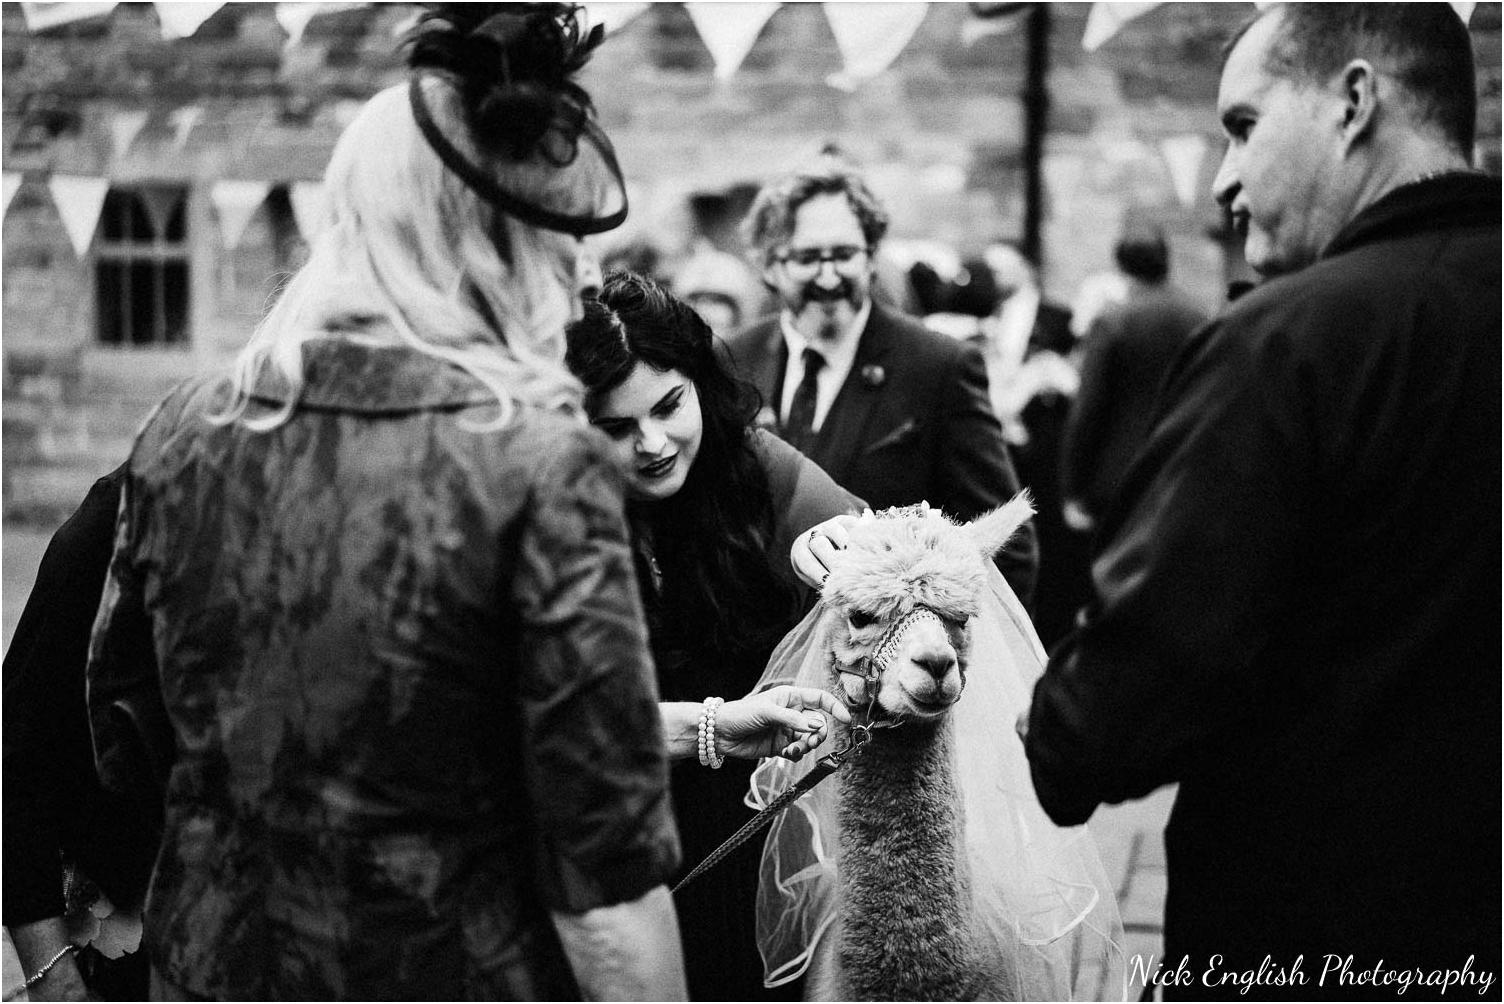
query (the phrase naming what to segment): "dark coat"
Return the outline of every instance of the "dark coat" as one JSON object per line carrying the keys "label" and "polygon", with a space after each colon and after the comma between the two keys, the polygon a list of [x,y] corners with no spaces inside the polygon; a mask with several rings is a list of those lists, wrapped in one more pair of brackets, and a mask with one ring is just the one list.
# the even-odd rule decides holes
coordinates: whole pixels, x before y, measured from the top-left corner
{"label": "dark coat", "polygon": [[1080,387],[1070,411],[1060,457],[1063,498],[1080,502],[1096,519],[1105,511],[1148,433],[1157,395],[1172,363],[1195,329],[1205,322],[1208,315],[1179,290],[1167,284],[1136,285],[1126,301],[1107,308],[1095,322],[1085,342]]}
{"label": "dark coat", "polygon": [[[1008,501],[1020,488],[991,404],[983,359],[975,347],[930,331],[917,322],[874,302],[850,372],[808,453],[836,482],[877,509],[926,501],[965,522]],[[788,353],[776,315],[736,334],[726,341],[735,365],[742,376],[755,384],[776,415]],[[1033,529],[1027,524],[998,558],[999,568],[1025,603],[1031,597],[1039,561]]]}
{"label": "dark coat", "polygon": [[426,354],[317,339],[302,347],[309,377],[292,418],[268,432],[208,421],[227,397],[214,380],[195,380],[169,397],[138,438],[125,479],[118,544],[89,660],[89,704],[101,778],[115,786],[133,759],[133,737],[113,711],[124,705],[144,724],[169,717],[165,834],[147,902],[144,940],[158,972],[187,992],[225,999],[553,999],[579,996],[548,911],[577,913],[642,896],[678,866],[660,719],[624,519],[621,479],[598,434],[563,416],[525,407],[500,431],[474,428],[495,416],[495,401],[476,379]]}
{"label": "dark coat", "polygon": [[1301,952],[1313,982],[1327,953],[1356,954],[1355,968],[1423,966],[1498,970],[1500,935],[1500,191],[1498,179],[1461,175],[1405,186],[1356,216],[1314,265],[1251,291],[1196,336],[1173,368],[1149,442],[1104,526],[1106,546],[1093,567],[1097,598],[1084,627],[1056,652],[1035,691],[1026,745],[1039,798],[1057,823],[1081,823],[1099,803],[1138,797],[1165,783],[1181,783],[1167,834],[1169,882],[1165,932],[1167,955],[1224,953],[1225,968],[1256,968],[1267,953],[1286,966]]}

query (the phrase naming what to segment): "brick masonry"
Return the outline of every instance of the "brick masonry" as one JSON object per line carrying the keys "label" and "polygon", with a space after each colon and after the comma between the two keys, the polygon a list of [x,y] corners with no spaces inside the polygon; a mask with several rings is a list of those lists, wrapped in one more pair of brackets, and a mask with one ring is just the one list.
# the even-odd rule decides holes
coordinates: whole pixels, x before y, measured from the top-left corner
{"label": "brick masonry", "polygon": [[[338,132],[363,99],[401,75],[393,38],[414,12],[408,3],[357,6],[313,19],[300,42],[288,46],[270,3],[230,3],[187,39],[163,41],[151,4],[124,3],[107,17],[31,35],[15,2],[0,9],[4,168],[25,178],[5,218],[3,237],[4,516],[48,525],[72,509],[93,477],[124,459],[132,432],[154,401],[178,379],[221,363],[244,341],[279,281],[300,259],[281,194],[261,209],[234,251],[224,250],[208,191],[214,180],[233,178],[283,183],[317,179]],[[707,53],[680,3],[660,3],[629,23],[602,49],[584,75],[629,176],[634,215],[618,239],[651,238],[673,262],[694,236],[688,198],[761,181],[835,141],[866,169],[893,212],[895,238],[936,238],[964,250],[1021,230],[1024,34],[1019,5],[932,3],[916,35],[887,72],[848,94],[825,82],[840,66],[839,52],[819,4],[784,4],[772,17],[735,78],[717,82]],[[1044,149],[1043,277],[1049,294],[1067,301],[1084,276],[1109,268],[1111,242],[1124,217],[1152,219],[1167,227],[1177,279],[1211,305],[1241,264],[1219,235],[1221,218],[1205,193],[1221,146],[1213,109],[1222,40],[1254,8],[1249,4],[1165,4],[1132,22],[1094,54],[1079,46],[1091,4],[1050,4],[1049,130]],[[184,348],[109,349],[96,343],[96,252],[75,256],[45,185],[52,172],[108,177],[117,184],[167,183],[187,186],[190,340]],[[1499,171],[1499,4],[1482,3],[1470,20],[1479,65],[1481,165]],[[1188,134],[1208,141],[1192,205],[1177,200],[1159,142]],[[110,124],[120,112],[148,111],[147,124],[126,151],[114,151]],[[178,145],[173,113],[186,105],[202,108],[200,123]],[[973,8],[1004,11],[983,20]]]}

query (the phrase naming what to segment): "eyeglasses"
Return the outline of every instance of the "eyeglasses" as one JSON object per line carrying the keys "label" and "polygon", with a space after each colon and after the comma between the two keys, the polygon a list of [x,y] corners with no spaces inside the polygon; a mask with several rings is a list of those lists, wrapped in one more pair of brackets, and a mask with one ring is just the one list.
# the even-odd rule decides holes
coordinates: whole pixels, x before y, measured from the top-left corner
{"label": "eyeglasses", "polygon": [[829,261],[837,272],[851,275],[860,268],[869,252],[867,247],[848,245],[840,245],[836,247],[789,249],[776,258],[790,271],[811,274],[817,272],[822,264]]}

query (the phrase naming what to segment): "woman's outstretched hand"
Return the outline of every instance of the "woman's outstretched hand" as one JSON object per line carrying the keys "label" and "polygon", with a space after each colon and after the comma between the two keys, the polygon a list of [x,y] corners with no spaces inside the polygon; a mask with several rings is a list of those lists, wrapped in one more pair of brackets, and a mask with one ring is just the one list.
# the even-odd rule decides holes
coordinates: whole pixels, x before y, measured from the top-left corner
{"label": "woman's outstretched hand", "polygon": [[796,762],[824,741],[828,734],[828,715],[848,724],[852,718],[844,704],[828,692],[816,688],[781,685],[748,697],[724,703],[716,713],[716,743],[722,755],[751,759],[777,755]]}

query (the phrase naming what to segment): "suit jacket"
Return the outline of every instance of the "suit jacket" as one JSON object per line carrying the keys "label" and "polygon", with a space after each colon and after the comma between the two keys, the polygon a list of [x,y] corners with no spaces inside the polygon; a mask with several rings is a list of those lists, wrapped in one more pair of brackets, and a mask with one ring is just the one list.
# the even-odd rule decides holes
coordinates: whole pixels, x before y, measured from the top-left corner
{"label": "suit jacket", "polygon": [[1458,967],[1475,955],[1474,971],[1497,971],[1500,940],[1500,180],[1464,175],[1403,186],[1363,211],[1340,232],[1317,263],[1254,289],[1195,335],[1170,372],[1152,430],[1102,528],[1105,546],[1092,569],[1098,599],[1036,686],[1026,746],[1040,803],[1062,826],[1084,822],[1098,803],[1139,797],[1163,783],[1180,782],[1167,837],[1166,959],[1224,953],[1225,972],[1241,971],[1271,953],[1277,965],[1355,954],[1353,968]]}
{"label": "suit jacket", "polygon": [[1207,320],[1206,314],[1181,291],[1167,284],[1135,288],[1127,301],[1108,308],[1093,325],[1085,344],[1081,384],[1068,422],[1060,460],[1062,489],[1066,498],[1079,500],[1094,517],[1100,518],[1115,495],[1129,465],[1146,438],[1157,395],[1172,362],[1194,330]]}
{"label": "suit jacket", "polygon": [[[925,329],[920,323],[874,302],[851,369],[808,453],[836,482],[877,509],[926,501],[965,522],[1007,501],[1021,489],[990,402],[983,358],[975,347]],[[788,354],[777,315],[762,320],[726,340],[735,370],[754,384],[773,408],[764,410],[764,424],[777,431],[776,404],[780,399]],[[1025,604],[1031,599],[1039,563],[1033,526],[1026,525],[998,558],[998,566]]]}

